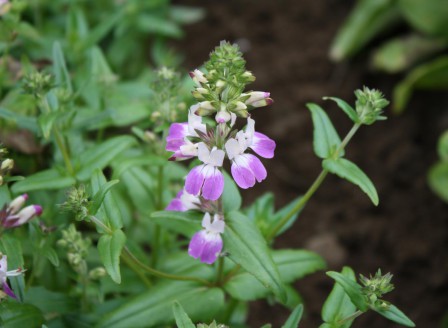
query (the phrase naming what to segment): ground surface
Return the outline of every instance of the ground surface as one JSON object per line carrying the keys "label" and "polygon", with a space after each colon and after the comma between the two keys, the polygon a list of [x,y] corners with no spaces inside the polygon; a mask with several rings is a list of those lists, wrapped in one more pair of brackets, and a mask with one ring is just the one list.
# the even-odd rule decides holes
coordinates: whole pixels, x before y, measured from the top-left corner
{"label": "ground surface", "polygon": [[[380,197],[380,206],[374,207],[365,195],[352,185],[335,177],[329,177],[304,210],[295,225],[277,242],[276,247],[312,248],[328,259],[330,269],[339,270],[344,263],[363,274],[374,273],[379,267],[394,274],[396,290],[386,297],[408,314],[419,327],[437,327],[448,310],[448,206],[432,194],[426,183],[426,171],[436,160],[435,146],[438,135],[448,126],[448,96],[434,93],[418,93],[404,115],[361,129],[347,149],[347,157],[357,163],[371,178],[377,187]],[[260,0],[256,1],[188,1],[183,3],[205,6],[208,12],[206,20],[187,28],[187,38],[178,45],[186,55],[186,68],[195,68],[207,59],[209,51],[222,40],[239,41],[246,49],[248,68],[258,77],[252,89],[270,91],[276,102],[271,108],[254,111],[257,128],[277,141],[276,158],[265,161],[269,174],[268,180],[243,194],[248,203],[264,192],[272,190],[276,193],[276,205],[282,206],[306,190],[320,171],[320,162],[312,152],[312,126],[310,116],[305,104],[311,101],[324,104],[342,136],[351,128],[348,119],[332,104],[323,102],[320,97],[330,95],[353,101],[353,90],[364,85],[381,89],[390,98],[393,83],[400,77],[387,77],[369,72],[365,55],[348,64],[333,65],[327,58],[328,47],[336,31],[348,13],[354,1],[330,0]],[[317,327],[320,323],[320,309],[332,284],[322,271],[295,284],[305,300],[306,312],[302,328]],[[269,321],[279,328],[289,312],[279,306],[272,307],[262,301],[251,305],[250,326],[256,328]],[[366,314],[356,321],[355,327],[396,327],[376,314]]]}

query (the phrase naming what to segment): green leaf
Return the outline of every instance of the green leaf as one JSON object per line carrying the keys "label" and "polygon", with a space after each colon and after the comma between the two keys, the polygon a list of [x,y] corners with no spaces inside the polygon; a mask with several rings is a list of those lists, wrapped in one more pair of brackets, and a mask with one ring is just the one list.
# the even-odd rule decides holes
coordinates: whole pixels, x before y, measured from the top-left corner
{"label": "green leaf", "polygon": [[[275,227],[277,223],[287,215],[289,214],[291,210],[295,207],[297,203],[301,200],[302,196],[299,196],[285,206],[274,214],[275,215],[272,215],[270,219],[270,223],[266,232],[267,234],[265,235],[269,235],[269,232]],[[290,228],[297,219],[303,207],[298,209],[283,227],[278,231],[274,237],[278,236]]]}
{"label": "green leaf", "polygon": [[40,327],[45,322],[44,318],[42,314],[38,308],[32,305],[13,302],[2,302],[0,305],[0,322],[2,328],[32,327]]}
{"label": "green leaf", "polygon": [[131,200],[132,204],[141,212],[149,215],[155,210],[155,196],[153,191],[156,190],[154,180],[152,176],[145,170],[139,167],[132,167],[122,172],[120,176],[120,180],[124,183],[128,195]]}
{"label": "green leaf", "polygon": [[193,321],[205,321],[210,320],[220,311],[224,308],[224,294],[220,288],[210,288],[187,282],[166,282],[155,286],[150,290],[143,293],[127,302],[102,318],[98,324],[97,328],[146,327],[156,327],[173,321],[172,305],[174,301],[178,301],[189,315]]}
{"label": "green leaf", "polygon": [[60,43],[56,41],[53,45],[53,72],[55,76],[55,81],[58,86],[65,87],[69,92],[73,91],[71,80],[66,64],[63,52]]}
{"label": "green leaf", "polygon": [[102,169],[106,167],[114,158],[120,154],[125,150],[129,148],[136,142],[134,138],[129,136],[120,136],[109,139],[98,145],[92,147],[83,153],[79,155],[81,168],[77,174],[78,179],[84,181],[88,180],[96,169]]}
{"label": "green leaf", "polygon": [[172,22],[162,18],[155,15],[147,14],[140,13],[136,22],[135,22],[140,30],[146,33],[150,33],[168,37],[175,38],[181,38],[184,34],[181,28],[176,24]]}
{"label": "green leaf", "polygon": [[357,165],[352,162],[348,160],[343,158],[337,159],[325,159],[322,164],[324,169],[325,169],[332,173],[337,175],[342,178],[347,180],[360,187],[369,197],[374,205],[378,205],[379,201],[378,195],[375,187],[371,181],[368,177]]}
{"label": "green leaf", "polygon": [[369,42],[380,33],[396,23],[400,19],[400,14],[396,7],[394,0],[359,0],[356,5],[345,22],[338,32],[332,43],[330,50],[330,58],[335,61],[341,61],[351,57],[357,53]]}
{"label": "green leaf", "polygon": [[374,312],[375,311],[384,317],[392,321],[404,326],[409,327],[414,327],[416,326],[414,322],[409,319],[404,313],[395,306],[393,305],[389,305],[387,309],[373,308]]}
{"label": "green leaf", "polygon": [[51,112],[49,113],[43,113],[39,116],[38,121],[40,128],[45,139],[49,139],[53,125],[55,121],[61,114],[60,112]]}
{"label": "green leaf", "polygon": [[40,251],[44,257],[45,256],[55,267],[59,266],[60,261],[56,251],[55,250],[55,249],[48,245],[47,245],[40,249]]}
{"label": "green leaf", "polygon": [[446,18],[448,15],[448,7],[445,0],[432,0],[428,1],[414,0],[399,0],[397,2],[401,12],[409,23],[416,29],[427,34],[434,36],[440,36],[448,39],[448,32]]}
{"label": "green leaf", "polygon": [[0,108],[0,118],[4,119],[8,121],[14,122],[18,127],[26,129],[31,131],[37,134],[38,128],[39,130],[36,118],[32,117],[25,116],[17,112],[4,108]]}
{"label": "green leaf", "polygon": [[121,252],[124,246],[126,241],[126,237],[124,233],[120,230],[115,230],[112,235],[102,235],[99,240],[98,245],[98,250],[103,264],[107,272],[113,280],[117,283],[121,283],[120,266],[120,258]]}
{"label": "green leaf", "polygon": [[203,8],[186,6],[174,5],[170,5],[168,9],[169,9],[169,15],[171,19],[180,24],[191,24],[197,22],[205,17],[205,11]]}
{"label": "green leaf", "polygon": [[346,102],[344,100],[334,97],[325,97],[322,99],[327,100],[333,100],[338,106],[338,107],[342,109],[351,120],[355,123],[359,123],[360,121],[357,113],[355,109]]}
{"label": "green leaf", "polygon": [[224,172],[224,189],[222,197],[223,207],[225,213],[238,210],[240,209],[242,202],[241,194],[233,179],[229,175],[228,173]]}
{"label": "green leaf", "polygon": [[393,95],[393,109],[395,113],[401,113],[405,108],[411,97],[412,93],[415,89],[446,90],[448,87],[448,56],[440,56],[440,57],[416,67],[394,88]]}
{"label": "green leaf", "polygon": [[[103,197],[102,203],[97,206],[99,206],[96,211],[97,218],[101,220],[105,225],[109,227],[113,230],[120,229],[123,225],[123,220],[121,212],[114,195],[112,190],[108,191],[110,187],[115,184],[114,181],[107,182],[106,178],[101,170],[96,170],[93,174],[91,180],[91,186],[92,192],[95,196],[93,202],[97,202],[99,200],[95,200],[97,194],[99,198]],[[97,230],[103,233],[105,233],[101,227],[97,227]],[[102,194],[101,189],[105,192],[104,197]],[[93,205],[95,207],[90,210],[95,210],[97,205]]]}
{"label": "green leaf", "polygon": [[343,288],[345,292],[349,297],[352,303],[360,310],[364,312],[368,310],[368,304],[365,297],[362,292],[361,287],[356,281],[354,281],[349,277],[340,273],[332,271],[325,273],[335,280]]}
{"label": "green leaf", "polygon": [[283,328],[298,328],[303,312],[303,305],[299,304],[294,310],[289,317],[286,322],[282,327]]}
{"label": "green leaf", "polygon": [[76,181],[73,177],[67,176],[63,176],[60,172],[55,169],[50,169],[48,170],[44,170],[29,176],[24,180],[18,182],[14,184],[11,188],[11,190],[14,194],[27,192],[37,190],[43,190],[62,189],[67,188],[74,185]]}
{"label": "green leaf", "polygon": [[[340,138],[329,118],[325,112],[321,107],[317,105],[312,103],[308,103],[307,106],[311,112],[314,128],[314,132],[313,141],[314,151],[317,156],[321,158],[326,158],[331,157],[333,153],[339,146],[341,142]],[[344,153],[342,149],[338,155],[342,157]]]}
{"label": "green leaf", "polygon": [[[7,262],[8,270],[15,270],[19,268],[24,268],[24,263],[23,256],[22,245],[21,241],[8,234],[3,234],[0,240],[0,250],[3,254],[7,256]],[[8,278],[10,285],[13,290],[19,301],[22,301],[24,297],[24,292],[25,284],[24,275],[22,274],[17,276]]]}
{"label": "green leaf", "polygon": [[[90,209],[89,207],[89,212],[94,215],[96,214],[102,204],[105,197],[112,187],[120,181],[118,180],[111,180],[100,186],[100,188],[95,194],[92,199]],[[102,176],[102,171],[99,170],[94,173],[97,174],[101,174]]]}
{"label": "green leaf", "polygon": [[[353,314],[357,310],[355,305],[351,301],[349,297],[345,292],[343,288],[339,283],[335,283],[333,288],[331,292],[325,302],[322,308],[322,317],[323,321],[329,323],[328,327],[332,326],[337,324],[337,322]],[[355,275],[352,269],[348,267],[343,267],[341,274],[355,283],[356,281]],[[354,320],[350,320],[339,328],[349,328]]]}
{"label": "green leaf", "polygon": [[175,232],[190,238],[193,234],[201,229],[201,222],[203,215],[203,213],[195,211],[180,212],[178,211],[160,211],[154,212],[150,215],[151,220],[157,224],[167,229]]}
{"label": "green leaf", "polygon": [[439,157],[444,161],[448,161],[448,131],[445,131],[441,136],[439,139],[437,146],[437,149]]}
{"label": "green leaf", "polygon": [[226,228],[223,235],[225,247],[225,251],[229,252],[229,258],[236,263],[240,265],[247,271],[256,277],[264,286],[272,291],[281,301],[285,301],[285,293],[278,269],[271,257],[270,252],[265,240],[253,222],[244,215],[238,212],[231,212],[226,217]]}
{"label": "green leaf", "polygon": [[176,301],[173,305],[173,313],[175,318],[176,324],[178,328],[196,328],[196,327],[188,316],[185,312],[183,308],[180,304],[180,303]]}
{"label": "green leaf", "polygon": [[448,162],[439,162],[431,167],[428,173],[428,183],[431,189],[435,194],[446,202],[448,202]]}
{"label": "green leaf", "polygon": [[40,309],[44,314],[50,313],[55,314],[60,314],[69,313],[76,310],[78,306],[78,303],[76,299],[65,294],[48,290],[41,286],[37,287],[33,287],[29,288],[25,295],[25,302],[33,305]]}
{"label": "green leaf", "polygon": [[[291,283],[296,280],[316,271],[323,269],[326,267],[324,260],[318,255],[312,252],[304,250],[278,250],[272,252],[272,257],[276,265],[277,265],[281,280],[285,283]],[[253,275],[245,271],[234,276],[228,281],[224,287],[227,292],[233,297],[239,300],[249,301],[263,298],[269,294],[269,290],[260,283]]]}

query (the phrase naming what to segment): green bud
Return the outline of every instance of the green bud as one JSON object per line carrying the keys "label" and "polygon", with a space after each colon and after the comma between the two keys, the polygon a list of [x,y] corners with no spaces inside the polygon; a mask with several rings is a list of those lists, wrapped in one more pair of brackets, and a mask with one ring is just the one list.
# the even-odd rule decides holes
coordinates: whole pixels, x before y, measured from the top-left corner
{"label": "green bud", "polygon": [[27,94],[31,94],[35,96],[41,96],[48,92],[53,86],[52,79],[52,75],[41,72],[33,72],[23,77],[23,88]]}
{"label": "green bud", "polygon": [[379,90],[371,89],[364,87],[363,90],[356,90],[355,95],[357,99],[356,104],[356,111],[360,120],[362,124],[369,125],[373,124],[375,121],[380,120],[385,118],[381,115],[384,109],[389,103],[389,101],[385,99],[383,94]]}
{"label": "green bud", "polygon": [[88,215],[88,208],[90,204],[89,198],[85,189],[84,185],[80,185],[79,187],[74,187],[69,191],[67,195],[67,199],[65,203],[61,204],[61,208],[65,210],[73,212],[75,215],[76,220],[81,221],[86,219]]}
{"label": "green bud", "polygon": [[388,306],[387,302],[380,299],[384,294],[391,292],[395,288],[391,282],[393,275],[389,273],[382,275],[380,268],[373,277],[370,274],[370,279],[360,274],[360,281],[363,286],[362,291],[372,305],[379,306],[382,304]]}
{"label": "green bud", "polygon": [[90,270],[89,275],[89,277],[93,280],[97,280],[105,276],[106,276],[106,272],[105,268],[101,267],[97,267],[97,268]]}

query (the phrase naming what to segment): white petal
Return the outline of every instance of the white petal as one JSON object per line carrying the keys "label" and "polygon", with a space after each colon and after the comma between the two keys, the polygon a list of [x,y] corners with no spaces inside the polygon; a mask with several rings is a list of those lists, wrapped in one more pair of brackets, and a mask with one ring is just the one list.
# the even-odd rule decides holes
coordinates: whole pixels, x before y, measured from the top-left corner
{"label": "white petal", "polygon": [[206,229],[207,230],[209,230],[211,226],[211,218],[209,213],[207,211],[204,216],[202,222],[202,227]]}
{"label": "white petal", "polygon": [[216,167],[220,167],[223,165],[223,161],[225,156],[225,152],[223,150],[219,149],[213,149],[210,154],[209,164],[214,166]]}
{"label": "white petal", "polygon": [[208,164],[209,162],[210,156],[210,152],[208,148],[205,143],[201,142],[202,143],[198,143],[198,157],[203,163]]}
{"label": "white petal", "polygon": [[240,145],[238,141],[236,139],[232,138],[226,142],[225,147],[227,154],[230,160],[231,160],[236,156],[240,154]]}

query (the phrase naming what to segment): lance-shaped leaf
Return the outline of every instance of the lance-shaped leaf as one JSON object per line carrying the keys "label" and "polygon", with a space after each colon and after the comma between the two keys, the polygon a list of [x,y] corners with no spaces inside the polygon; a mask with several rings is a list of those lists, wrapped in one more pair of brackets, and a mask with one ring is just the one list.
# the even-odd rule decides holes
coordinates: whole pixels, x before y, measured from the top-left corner
{"label": "lance-shaped leaf", "polygon": [[448,162],[439,162],[431,167],[428,173],[428,182],[430,187],[434,193],[446,202],[448,202]]}
{"label": "lance-shaped leaf", "polygon": [[337,175],[342,178],[347,180],[360,187],[370,198],[374,205],[378,205],[379,201],[378,195],[375,187],[372,182],[368,177],[357,165],[350,161],[346,159],[342,158],[336,159],[325,159],[322,164],[324,169],[325,169],[332,173]]}
{"label": "lance-shaped leaf", "polygon": [[24,180],[18,182],[14,184],[11,188],[12,192],[16,194],[21,193],[37,190],[63,189],[73,185],[77,182],[73,177],[64,175],[56,169],[50,169],[48,170],[44,170],[29,176]]}
{"label": "lance-shaped leaf", "polygon": [[189,238],[193,236],[194,233],[201,229],[201,221],[204,214],[196,211],[179,212],[177,211],[159,211],[151,214],[150,218],[154,222],[165,228],[183,235]]}
{"label": "lance-shaped leaf", "polygon": [[360,121],[357,113],[355,109],[353,109],[353,107],[343,100],[335,97],[325,97],[322,99],[327,100],[333,100],[337,104],[339,108],[341,108],[348,117],[355,123],[360,123]]}
{"label": "lance-shaped leaf", "polygon": [[301,304],[297,306],[291,314],[285,323],[282,327],[283,328],[298,328],[300,321],[302,317],[303,311],[303,304],[302,306]]}
{"label": "lance-shaped leaf", "polygon": [[337,283],[341,285],[345,292],[349,297],[352,303],[360,310],[364,312],[368,309],[368,304],[365,297],[362,292],[361,286],[357,282],[352,280],[351,278],[337,272],[331,271],[326,273],[329,276],[334,279]]}
{"label": "lance-shaped leaf", "polygon": [[229,212],[238,210],[241,206],[242,200],[240,192],[233,179],[224,171],[224,188],[222,198],[224,212]]}
{"label": "lance-shaped leaf", "polygon": [[41,327],[45,321],[44,317],[41,312],[38,308],[30,304],[25,304],[13,302],[5,302],[0,304],[0,321],[1,327],[5,328],[26,327]]}
{"label": "lance-shaped leaf", "polygon": [[192,320],[199,321],[211,320],[220,311],[224,308],[224,294],[222,290],[218,288],[210,288],[187,282],[164,282],[143,293],[120,306],[103,317],[97,325],[98,328],[112,328],[131,327],[135,328],[144,327],[156,327],[173,321],[172,305],[174,301],[178,301],[189,315]]}
{"label": "lance-shaped leaf", "polygon": [[376,312],[388,319],[401,325],[408,327],[415,327],[415,323],[411,320],[400,310],[395,306],[393,305],[389,305],[387,309],[373,308]]}
{"label": "lance-shaped leaf", "polygon": [[70,76],[66,66],[66,64],[63,52],[61,46],[59,42],[55,42],[53,45],[53,70],[55,77],[56,82],[58,86],[65,87],[68,91],[73,92]]}
{"label": "lance-shaped leaf", "polygon": [[98,242],[98,250],[103,264],[107,272],[113,280],[117,283],[121,283],[120,266],[120,258],[121,252],[124,246],[126,241],[126,237],[124,233],[120,230],[116,230],[110,235],[106,234],[101,236]]}
{"label": "lance-shaped leaf", "polygon": [[[331,121],[328,116],[323,109],[319,106],[310,102],[307,106],[311,112],[314,127],[313,144],[315,154],[319,157],[324,159],[330,157],[340,144],[341,142],[340,138]],[[338,155],[343,156],[344,152],[341,150]]]}
{"label": "lance-shaped leaf", "polygon": [[[343,288],[339,283],[335,283],[333,288],[330,294],[324,304],[322,310],[322,320],[329,324],[328,327],[335,325],[340,321],[356,312],[356,307],[351,301],[349,297],[345,292]],[[348,267],[344,267],[341,274],[354,282],[356,281],[355,275],[352,269]],[[350,320],[342,325],[337,327],[344,328],[349,328],[353,320]]]}
{"label": "lance-shaped leaf", "polygon": [[229,252],[229,256],[231,260],[240,265],[247,271],[257,278],[264,286],[272,291],[281,301],[285,301],[286,295],[278,269],[272,258],[268,247],[265,240],[258,229],[252,221],[244,215],[238,212],[231,212],[226,217],[226,227],[223,235],[225,248],[225,251]]}
{"label": "lance-shaped leaf", "polygon": [[178,328],[196,328],[196,327],[188,316],[185,312],[183,308],[180,304],[180,303],[176,301],[173,305],[173,313],[175,318],[176,324]]}

